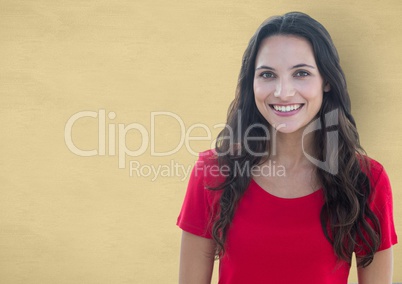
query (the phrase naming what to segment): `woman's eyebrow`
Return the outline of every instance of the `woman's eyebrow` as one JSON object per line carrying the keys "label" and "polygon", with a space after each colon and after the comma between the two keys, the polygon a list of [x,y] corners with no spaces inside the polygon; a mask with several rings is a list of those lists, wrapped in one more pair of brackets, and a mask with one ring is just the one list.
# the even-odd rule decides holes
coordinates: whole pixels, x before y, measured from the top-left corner
{"label": "woman's eyebrow", "polygon": [[[300,64],[295,65],[292,67],[288,69],[291,70],[296,68],[305,67],[307,67],[313,69],[315,69],[315,67],[307,64],[302,63]],[[258,67],[254,70],[266,69],[270,70],[275,71],[275,68],[269,66],[263,65]]]}
{"label": "woman's eyebrow", "polygon": [[274,71],[275,69],[271,67],[263,65],[258,67],[254,70],[265,69],[266,69]]}
{"label": "woman's eyebrow", "polygon": [[315,67],[307,64],[301,63],[303,64],[298,64],[290,68],[290,70],[293,69],[303,67],[307,67],[313,69],[315,69]]}

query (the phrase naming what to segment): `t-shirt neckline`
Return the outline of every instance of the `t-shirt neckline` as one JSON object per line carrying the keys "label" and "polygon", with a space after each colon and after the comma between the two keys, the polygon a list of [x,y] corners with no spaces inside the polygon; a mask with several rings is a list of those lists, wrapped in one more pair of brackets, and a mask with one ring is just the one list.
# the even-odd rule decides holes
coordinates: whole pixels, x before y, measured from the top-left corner
{"label": "t-shirt neckline", "polygon": [[274,198],[279,200],[288,201],[293,201],[302,200],[314,197],[316,195],[322,192],[322,187],[311,193],[298,197],[290,197],[292,198],[281,197],[273,194],[267,191],[254,180],[254,178],[251,178],[251,184],[254,184],[254,187],[266,194],[269,197]]}

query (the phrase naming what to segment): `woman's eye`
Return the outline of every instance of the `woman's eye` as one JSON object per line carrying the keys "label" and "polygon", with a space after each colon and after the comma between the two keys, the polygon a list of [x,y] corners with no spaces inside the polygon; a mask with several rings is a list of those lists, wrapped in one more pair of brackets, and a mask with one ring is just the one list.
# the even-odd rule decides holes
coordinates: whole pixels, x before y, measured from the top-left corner
{"label": "woman's eye", "polygon": [[304,71],[299,71],[295,73],[295,77],[305,77],[310,75],[308,72]]}
{"label": "woman's eye", "polygon": [[264,72],[260,74],[261,77],[266,78],[274,78],[275,76],[273,73],[269,72]]}

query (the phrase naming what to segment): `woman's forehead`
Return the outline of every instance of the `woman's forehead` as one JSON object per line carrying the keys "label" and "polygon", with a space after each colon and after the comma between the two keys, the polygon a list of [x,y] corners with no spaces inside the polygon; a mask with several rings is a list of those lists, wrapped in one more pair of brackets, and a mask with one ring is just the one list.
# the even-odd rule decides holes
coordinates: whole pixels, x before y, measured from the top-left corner
{"label": "woman's forehead", "polygon": [[256,57],[256,68],[258,64],[268,64],[281,65],[286,64],[295,65],[300,63],[301,61],[306,64],[315,65],[315,59],[314,55],[313,50],[310,43],[305,39],[301,37],[284,35],[276,35],[265,38],[261,43]]}

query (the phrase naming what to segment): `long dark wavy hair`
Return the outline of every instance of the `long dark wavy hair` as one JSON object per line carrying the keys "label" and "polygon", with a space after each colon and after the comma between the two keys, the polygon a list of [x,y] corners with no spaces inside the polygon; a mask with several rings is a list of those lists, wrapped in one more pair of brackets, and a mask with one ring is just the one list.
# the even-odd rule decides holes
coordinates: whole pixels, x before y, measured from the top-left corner
{"label": "long dark wavy hair", "polygon": [[[365,267],[371,263],[380,243],[380,228],[378,219],[368,205],[372,190],[368,176],[369,164],[360,143],[355,121],[351,114],[351,105],[344,73],[341,68],[338,53],[327,30],[318,22],[306,14],[293,11],[282,16],[274,16],[263,22],[251,39],[243,56],[235,98],[229,107],[226,126],[219,134],[215,146],[219,165],[230,169],[226,174],[225,182],[216,187],[210,187],[211,190],[223,190],[219,202],[219,210],[213,221],[212,236],[216,243],[216,258],[224,256],[226,237],[238,203],[250,183],[251,175],[239,172],[247,165],[249,169],[269,158],[269,153],[264,155],[270,147],[269,139],[247,140],[247,146],[244,138],[244,131],[254,124],[247,136],[267,138],[268,123],[258,110],[255,101],[253,87],[256,55],[263,39],[275,35],[290,35],[305,39],[311,44],[319,71],[324,81],[330,85],[330,91],[324,94],[321,108],[317,116],[317,122],[325,125],[326,114],[337,111],[337,123],[329,127],[324,127],[314,132],[315,153],[311,153],[318,160],[337,159],[338,171],[334,173],[320,167],[316,167],[316,173],[322,186],[325,199],[320,215],[321,225],[326,238],[330,241],[338,258],[350,262],[352,254],[356,249],[364,254],[357,265]],[[338,134],[337,143],[331,142],[329,132],[336,130]]]}

